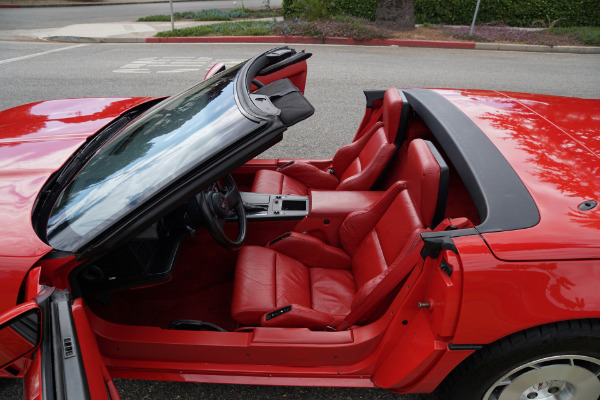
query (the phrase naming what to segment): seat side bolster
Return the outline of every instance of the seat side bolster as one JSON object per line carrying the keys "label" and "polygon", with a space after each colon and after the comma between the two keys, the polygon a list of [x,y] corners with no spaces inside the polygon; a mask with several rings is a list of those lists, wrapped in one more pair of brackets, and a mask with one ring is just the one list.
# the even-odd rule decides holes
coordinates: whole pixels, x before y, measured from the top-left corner
{"label": "seat side bolster", "polygon": [[326,329],[328,327],[334,327],[341,323],[341,322],[345,316],[337,316],[328,314],[309,308],[300,305],[292,304],[291,306],[291,310],[268,320],[266,318],[269,313],[276,310],[272,310],[264,314],[260,319],[260,325],[266,327],[272,326],[277,327],[299,327],[320,330]]}
{"label": "seat side bolster", "polygon": [[395,182],[386,192],[380,200],[364,209],[350,213],[345,219],[340,229],[340,240],[345,251],[352,256],[357,250],[359,245],[367,233],[371,231],[386,211],[392,202],[402,190],[406,188],[405,182]]}
{"label": "seat side bolster", "polygon": [[288,236],[283,239],[271,242],[267,247],[292,258],[310,267],[316,268],[339,269],[344,269],[349,270],[351,267],[351,257],[343,250],[325,243],[314,237],[296,232],[290,232]]}
{"label": "seat side bolster", "polygon": [[373,135],[378,129],[383,129],[383,125],[381,122],[377,122],[374,126],[358,140],[342,147],[337,151],[333,158],[333,166],[336,176],[341,177],[345,171],[355,158],[357,158],[362,150]]}
{"label": "seat side bolster", "polygon": [[395,147],[389,143],[380,148],[370,162],[366,163],[366,167],[359,173],[342,181],[339,185],[336,190],[353,190],[370,189],[373,185],[394,153]]}
{"label": "seat side bolster", "polygon": [[287,176],[291,177],[301,182],[309,188],[328,189],[335,189],[339,182],[338,178],[334,175],[324,171],[310,164],[300,162],[296,162],[284,168],[280,172]]}

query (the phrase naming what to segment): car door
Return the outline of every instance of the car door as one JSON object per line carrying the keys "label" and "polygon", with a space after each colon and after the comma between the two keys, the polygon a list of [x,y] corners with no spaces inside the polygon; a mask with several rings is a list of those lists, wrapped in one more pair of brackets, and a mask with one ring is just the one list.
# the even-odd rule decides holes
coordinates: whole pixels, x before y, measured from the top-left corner
{"label": "car door", "polygon": [[43,287],[38,296],[13,308],[0,316],[0,367],[5,375],[24,378],[24,398],[29,399],[55,400],[70,399],[119,399],[119,396],[99,353],[96,341],[86,316],[82,299],[72,300],[70,292]]}

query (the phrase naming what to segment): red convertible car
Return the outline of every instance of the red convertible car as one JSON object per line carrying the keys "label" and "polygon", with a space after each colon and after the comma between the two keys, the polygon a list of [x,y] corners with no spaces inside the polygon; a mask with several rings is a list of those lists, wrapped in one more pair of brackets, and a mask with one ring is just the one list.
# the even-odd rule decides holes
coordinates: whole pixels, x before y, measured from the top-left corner
{"label": "red convertible car", "polygon": [[308,53],[283,47],[265,52],[237,66],[217,73],[178,96],[163,98],[100,98],[41,101],[0,112],[0,361],[3,377],[23,377],[27,399],[119,399],[112,377],[240,384],[379,387],[400,393],[440,392],[443,399],[478,400],[532,399],[599,400],[600,396],[600,100],[477,90],[396,89],[365,91],[366,111],[353,141],[326,160],[257,159],[257,155],[282,139],[287,128],[311,116],[314,110],[304,96]]}

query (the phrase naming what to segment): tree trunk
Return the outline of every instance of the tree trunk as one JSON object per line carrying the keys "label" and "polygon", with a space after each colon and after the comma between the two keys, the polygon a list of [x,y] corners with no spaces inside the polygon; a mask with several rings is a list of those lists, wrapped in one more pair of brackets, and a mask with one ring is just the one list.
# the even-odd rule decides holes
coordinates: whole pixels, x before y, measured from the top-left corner
{"label": "tree trunk", "polygon": [[376,13],[376,22],[381,26],[392,29],[415,29],[415,24],[413,0],[379,0],[379,4]]}

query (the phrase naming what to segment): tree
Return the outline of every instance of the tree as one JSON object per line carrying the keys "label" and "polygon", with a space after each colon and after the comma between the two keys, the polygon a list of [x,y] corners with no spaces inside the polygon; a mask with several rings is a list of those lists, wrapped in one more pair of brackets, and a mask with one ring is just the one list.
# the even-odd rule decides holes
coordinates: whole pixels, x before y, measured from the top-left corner
{"label": "tree", "polygon": [[376,13],[376,22],[384,27],[392,29],[415,29],[415,24],[413,0],[379,0],[378,7]]}

